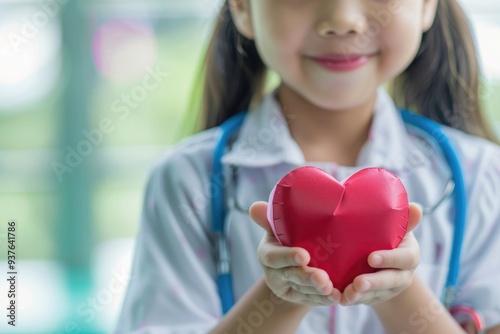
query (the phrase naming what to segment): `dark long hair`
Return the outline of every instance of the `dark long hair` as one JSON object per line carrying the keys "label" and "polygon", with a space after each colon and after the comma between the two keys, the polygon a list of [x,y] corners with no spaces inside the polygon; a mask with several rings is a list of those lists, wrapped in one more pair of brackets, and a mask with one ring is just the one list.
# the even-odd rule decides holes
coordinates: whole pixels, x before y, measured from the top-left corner
{"label": "dark long hair", "polygon": [[433,26],[423,35],[422,41],[418,54],[411,64],[392,84],[392,93],[398,106],[416,110],[420,113],[440,123],[489,140],[498,143],[497,139],[486,121],[481,104],[482,100],[488,92],[480,92],[480,71],[474,41],[469,23],[462,9],[456,0],[439,0],[436,16]]}
{"label": "dark long hair", "polygon": [[[436,18],[433,25],[423,36],[419,52],[411,64],[392,84],[392,93],[398,106],[412,109],[438,122],[496,142],[494,134],[487,124],[481,108],[480,81],[480,72],[473,38],[467,18],[456,0],[439,0]],[[208,129],[219,125],[237,112],[248,109],[254,100],[259,100],[264,92],[267,70],[259,55],[254,42],[247,39],[239,33],[232,19],[229,7],[229,1],[225,1],[218,16],[214,31],[203,63],[204,84],[201,104],[202,120],[201,129]]]}
{"label": "dark long hair", "polygon": [[217,126],[233,115],[240,111],[247,110],[255,99],[261,98],[264,92],[267,70],[259,55],[254,42],[246,38],[239,33],[233,21],[229,7],[229,1],[225,1],[218,16],[214,32],[209,44],[205,60],[203,97],[201,106],[203,121],[202,128],[207,129]]}

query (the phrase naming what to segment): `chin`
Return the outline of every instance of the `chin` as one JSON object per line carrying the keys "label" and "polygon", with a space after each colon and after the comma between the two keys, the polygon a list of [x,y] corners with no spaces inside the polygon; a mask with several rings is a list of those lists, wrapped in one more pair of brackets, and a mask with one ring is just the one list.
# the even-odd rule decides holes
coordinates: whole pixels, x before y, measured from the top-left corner
{"label": "chin", "polygon": [[361,104],[369,99],[369,95],[364,98],[360,98],[360,94],[354,94],[350,96],[344,92],[345,93],[329,94],[327,93],[320,96],[317,95],[311,96],[310,102],[320,108],[327,110],[346,110],[353,109],[360,106]]}
{"label": "chin", "polygon": [[330,111],[338,111],[349,110],[355,108],[359,106],[359,102],[357,103],[352,102],[354,101],[339,101],[341,100],[331,101],[331,99],[328,101],[323,101],[323,103],[317,104],[319,103],[315,103],[319,108]]}

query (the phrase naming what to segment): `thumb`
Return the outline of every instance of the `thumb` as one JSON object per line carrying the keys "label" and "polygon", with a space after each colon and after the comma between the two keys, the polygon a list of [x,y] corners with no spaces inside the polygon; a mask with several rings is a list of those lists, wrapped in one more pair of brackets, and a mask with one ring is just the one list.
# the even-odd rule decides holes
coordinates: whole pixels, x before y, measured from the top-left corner
{"label": "thumb", "polygon": [[273,236],[273,232],[269,222],[267,218],[267,210],[268,206],[267,202],[259,201],[254,203],[253,203],[249,209],[249,213],[251,218],[269,234]]}
{"label": "thumb", "polygon": [[410,203],[409,208],[409,217],[408,222],[407,233],[411,231],[417,226],[420,221],[422,217],[422,210],[420,206],[418,204],[414,203]]}

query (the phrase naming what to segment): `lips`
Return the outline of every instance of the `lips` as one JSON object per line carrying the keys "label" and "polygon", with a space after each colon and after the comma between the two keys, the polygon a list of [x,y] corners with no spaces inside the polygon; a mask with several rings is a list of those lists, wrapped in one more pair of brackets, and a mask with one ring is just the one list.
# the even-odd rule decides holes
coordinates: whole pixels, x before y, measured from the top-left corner
{"label": "lips", "polygon": [[328,55],[316,57],[311,57],[311,59],[330,71],[351,71],[357,69],[361,67],[369,61],[375,54],[338,54],[334,54],[332,55]]}

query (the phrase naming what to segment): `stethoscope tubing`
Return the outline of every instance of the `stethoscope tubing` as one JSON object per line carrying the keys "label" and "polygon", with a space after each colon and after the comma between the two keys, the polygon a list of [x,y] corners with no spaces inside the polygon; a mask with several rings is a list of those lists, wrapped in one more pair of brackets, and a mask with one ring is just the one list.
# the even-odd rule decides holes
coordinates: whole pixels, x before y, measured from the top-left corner
{"label": "stethoscope tubing", "polygon": [[210,175],[211,196],[212,228],[215,237],[217,268],[217,277],[216,282],[221,300],[223,313],[226,314],[231,308],[234,303],[232,276],[230,270],[230,256],[226,238],[224,231],[225,214],[224,201],[224,180],[222,160],[226,148],[232,136],[241,126],[246,116],[246,112],[242,112],[229,119],[220,126],[217,133],[218,139],[213,156],[212,167],[212,171]]}
{"label": "stethoscope tubing", "polygon": [[466,194],[463,173],[458,157],[448,138],[444,133],[440,125],[429,119],[415,114],[403,109],[401,114],[406,123],[422,129],[434,139],[441,149],[447,161],[452,172],[452,176],[455,186],[453,192],[455,212],[454,227],[452,249],[449,264],[449,268],[442,300],[445,307],[450,308],[455,299],[455,287],[457,286],[460,266],[461,252],[465,230],[467,209]]}

